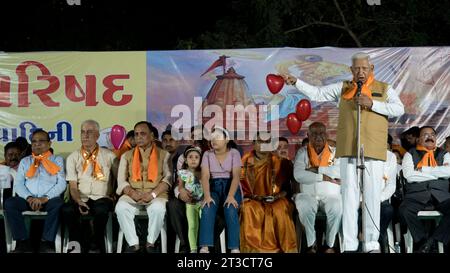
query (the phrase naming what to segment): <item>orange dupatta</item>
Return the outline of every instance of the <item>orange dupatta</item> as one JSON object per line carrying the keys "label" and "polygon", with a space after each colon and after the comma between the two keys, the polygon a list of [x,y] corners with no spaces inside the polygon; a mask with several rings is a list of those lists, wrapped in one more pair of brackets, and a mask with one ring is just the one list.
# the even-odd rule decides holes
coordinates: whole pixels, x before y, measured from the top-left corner
{"label": "orange dupatta", "polygon": [[100,165],[97,161],[97,160],[99,149],[98,144],[92,153],[88,153],[82,146],[81,150],[81,154],[84,160],[83,165],[83,172],[85,172],[89,164],[92,162],[93,166],[93,169],[92,174],[94,178],[99,180],[100,179],[104,178],[104,174],[103,173]]}
{"label": "orange dupatta", "polygon": [[319,156],[314,149],[311,144],[308,144],[307,148],[308,154],[309,159],[311,167],[312,167],[316,168],[321,166],[324,167],[330,166],[330,162],[331,154],[328,144],[326,143],[322,151],[320,160],[319,161]]}
{"label": "orange dupatta", "polygon": [[434,151],[437,149],[429,150],[425,147],[421,145],[417,145],[416,148],[419,151],[424,151],[426,152],[419,163],[418,162],[417,168],[420,168],[424,166],[436,167],[437,165],[437,163],[434,156]]}
{"label": "orange dupatta", "polygon": [[53,154],[49,151],[46,152],[40,155],[35,155],[33,152],[32,155],[33,159],[34,157],[34,161],[31,165],[26,174],[26,178],[30,178],[34,176],[40,164],[42,164],[45,170],[52,175],[56,175],[60,169],[60,167],[50,160],[48,158]]}
{"label": "orange dupatta", "polygon": [[126,152],[132,149],[133,148],[128,140],[129,139],[126,139],[120,148],[116,150],[116,149],[112,151],[115,153],[116,157],[120,159],[121,155]]}
{"label": "orange dupatta", "polygon": [[[361,93],[366,95],[370,98],[372,99],[372,94],[370,90],[369,89],[370,83],[371,85],[374,80],[374,76],[373,73],[370,73],[370,74],[366,82],[366,83],[363,84],[361,89]],[[347,100],[351,100],[356,94],[357,90],[357,86],[356,82],[353,81],[353,88],[346,91],[344,95],[343,93],[343,98]]]}
{"label": "orange dupatta", "polygon": [[[153,144],[151,148],[152,150],[149,157],[147,176],[148,176],[148,181],[153,182],[155,182],[158,174],[158,157],[157,148],[155,144]],[[142,181],[141,168],[141,163],[139,147],[135,147],[134,150],[132,164],[132,180],[135,181]]]}

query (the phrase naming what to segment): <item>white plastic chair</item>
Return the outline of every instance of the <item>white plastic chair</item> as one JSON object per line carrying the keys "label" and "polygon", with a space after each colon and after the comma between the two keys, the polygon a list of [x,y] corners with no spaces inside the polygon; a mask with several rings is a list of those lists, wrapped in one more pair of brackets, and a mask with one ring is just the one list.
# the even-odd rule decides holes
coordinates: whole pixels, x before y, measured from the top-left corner
{"label": "white plastic chair", "polygon": [[[21,213],[23,214],[22,215],[29,219],[30,221],[35,219],[40,220],[44,219],[47,215],[47,212],[41,211],[25,211]],[[56,236],[55,241],[55,252],[57,253],[61,253],[62,247],[61,228],[62,228],[60,223],[59,226]],[[15,240],[12,240],[12,245],[10,250],[13,251],[15,250],[16,242]]]}
{"label": "white plastic chair", "polygon": [[12,236],[4,213],[3,204],[3,193],[4,189],[13,187],[12,186],[12,181],[13,181],[16,174],[15,170],[8,167],[9,166],[0,165],[0,220],[3,219],[5,233],[6,249],[8,253],[12,251]]}
{"label": "white plastic chair", "polygon": [[[163,253],[167,253],[167,239],[166,224],[164,220],[164,224],[160,232],[161,240],[161,252]],[[124,234],[121,228],[119,226],[118,240],[116,253],[121,253],[122,251],[123,242]],[[139,218],[143,218],[148,219],[147,211],[145,210],[140,210],[134,215]]]}
{"label": "white plastic chair", "polygon": [[[401,236],[400,225],[400,223],[396,223],[394,227],[392,224],[392,220],[389,225],[387,230],[388,244],[389,245],[388,249],[389,253],[398,253],[396,252],[395,251],[395,244],[399,242],[394,239],[398,238],[398,240]],[[394,238],[394,234],[395,232],[395,236]]]}
{"label": "white plastic chair", "polygon": [[[419,211],[417,215],[418,216],[420,220],[433,220],[436,222],[436,226],[437,225],[442,217],[442,213],[438,211]],[[410,232],[409,228],[408,228],[406,233],[404,236],[406,253],[412,253],[413,251],[413,238]],[[438,249],[439,253],[443,253],[444,251],[442,242],[438,242]]]}
{"label": "white plastic chair", "polygon": [[[113,251],[113,244],[112,223],[112,219],[113,215],[111,211],[109,214],[105,232],[105,239],[104,237],[105,243],[106,253],[112,253]],[[63,249],[63,253],[67,253],[69,244],[69,235],[68,228],[64,234]],[[93,217],[88,215],[89,216],[81,216],[81,220],[89,220],[93,219]]]}
{"label": "white plastic chair", "polygon": [[3,219],[5,233],[6,249],[7,253],[11,252],[12,250],[12,237],[11,233],[9,229],[9,226],[6,219],[3,208],[3,188],[0,188],[0,219]]}

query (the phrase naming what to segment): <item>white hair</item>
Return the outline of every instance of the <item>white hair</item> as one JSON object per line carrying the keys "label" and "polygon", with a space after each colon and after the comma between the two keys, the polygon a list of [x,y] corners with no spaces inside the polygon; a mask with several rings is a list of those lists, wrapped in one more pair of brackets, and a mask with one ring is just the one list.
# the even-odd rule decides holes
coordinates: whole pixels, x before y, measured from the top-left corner
{"label": "white hair", "polygon": [[87,124],[91,124],[95,126],[97,131],[100,131],[100,126],[98,122],[94,120],[86,120],[82,122],[81,127],[82,129],[84,125]]}
{"label": "white hair", "polygon": [[366,59],[369,63],[370,64],[371,64],[370,55],[368,53],[362,52],[358,52],[353,55],[352,56],[352,62],[354,62],[356,60]]}

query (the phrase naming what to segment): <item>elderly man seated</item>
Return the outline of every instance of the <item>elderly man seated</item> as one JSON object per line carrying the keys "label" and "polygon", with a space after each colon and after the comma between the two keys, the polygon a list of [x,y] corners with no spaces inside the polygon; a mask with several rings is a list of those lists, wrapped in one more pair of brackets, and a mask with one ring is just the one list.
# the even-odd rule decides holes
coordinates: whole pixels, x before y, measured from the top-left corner
{"label": "elderly man seated", "polygon": [[308,253],[317,253],[317,248],[315,226],[315,221],[318,210],[322,210],[326,215],[327,219],[326,230],[326,241],[327,247],[324,253],[334,253],[333,247],[335,242],[335,238],[339,230],[342,216],[342,205],[340,189],[340,168],[338,164],[339,160],[335,160],[335,148],[328,145],[327,140],[328,139],[325,125],[319,122],[314,122],[309,126],[308,131],[309,144],[298,151],[294,165],[294,174],[295,180],[299,182],[301,187],[301,193],[296,195],[295,201],[299,216],[300,222],[304,225],[306,234],[308,249]]}

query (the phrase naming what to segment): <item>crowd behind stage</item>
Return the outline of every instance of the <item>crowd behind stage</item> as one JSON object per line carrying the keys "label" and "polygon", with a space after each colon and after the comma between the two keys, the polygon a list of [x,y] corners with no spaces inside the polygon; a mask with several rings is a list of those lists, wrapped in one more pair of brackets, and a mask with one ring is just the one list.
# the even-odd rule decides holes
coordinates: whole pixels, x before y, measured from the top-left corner
{"label": "crowd behind stage", "polygon": [[[377,191],[365,192],[363,196],[373,195],[380,208],[368,212],[371,217],[363,219],[360,209],[367,209],[361,197],[358,211],[350,211],[342,201],[342,189],[347,184],[341,177],[340,158],[335,158],[336,142],[328,137],[326,125],[315,121],[309,126],[307,136],[297,148],[295,158],[289,158],[289,144],[286,138],[280,137],[275,150],[269,151],[261,147],[270,143],[270,136],[262,132],[256,134],[252,150],[246,153],[233,141],[225,128],[214,126],[209,133],[203,126],[192,127],[190,139],[178,140],[169,129],[161,133],[148,121],[138,122],[127,135],[120,149],[113,150],[97,145],[101,126],[94,120],[86,120],[80,127],[80,147],[64,159],[52,149],[48,132],[38,129],[32,133],[31,144],[21,137],[5,145],[0,177],[2,187],[1,230],[1,249],[2,253],[58,252],[107,253],[111,252],[146,253],[170,252],[189,253],[225,252],[232,253],[336,253],[345,251],[346,234],[342,227],[342,214],[351,213],[356,219],[352,228],[357,231],[360,244],[356,252],[448,252],[450,228],[450,195],[449,191],[450,163],[450,136],[441,147],[437,147],[435,129],[427,126],[410,128],[398,136],[386,135],[387,149],[382,173],[375,173],[381,182]],[[369,251],[363,249],[364,233],[362,221],[375,221],[378,247]],[[205,139],[205,131],[210,137],[209,141]]]}

